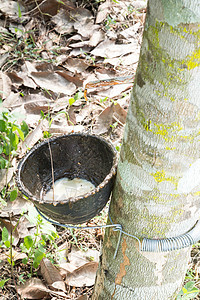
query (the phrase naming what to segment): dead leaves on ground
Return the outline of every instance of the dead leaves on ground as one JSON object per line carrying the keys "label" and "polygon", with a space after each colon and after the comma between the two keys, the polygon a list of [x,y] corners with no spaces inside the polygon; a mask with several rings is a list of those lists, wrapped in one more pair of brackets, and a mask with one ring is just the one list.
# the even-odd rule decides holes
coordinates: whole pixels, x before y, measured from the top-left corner
{"label": "dead leaves on ground", "polygon": [[[108,0],[100,4],[95,16],[91,9],[76,5],[75,1],[71,0],[58,1],[54,0],[48,1],[34,1],[24,0],[19,3],[15,1],[0,0],[0,15],[6,19],[7,28],[0,20],[0,39],[2,44],[0,62],[2,69],[0,76],[0,91],[3,101],[3,106],[24,116],[24,119],[31,128],[35,129],[22,145],[23,154],[26,150],[25,144],[29,148],[41,138],[41,131],[49,131],[54,134],[83,131],[85,125],[91,127],[87,128],[92,132],[94,126],[94,133],[102,134],[108,131],[113,122],[125,123],[120,121],[121,117],[116,117],[110,102],[105,105],[103,113],[101,107],[96,101],[106,97],[111,98],[119,98],[124,91],[129,93],[131,86],[121,85],[88,90],[89,105],[83,99],[79,107],[70,107],[69,99],[84,88],[87,83],[95,80],[110,79],[119,75],[124,66],[129,68],[130,64],[135,63],[130,72],[134,73],[138,60],[140,44],[139,38],[142,30],[144,13],[141,9],[145,7],[145,1],[141,1],[118,3]],[[50,129],[46,122],[41,129],[40,116],[41,110],[45,114],[50,113],[52,116],[63,111],[67,114],[61,121],[53,120]],[[121,25],[115,25],[117,19],[121,20]],[[41,19],[48,20],[48,25],[40,21]],[[102,126],[102,130],[98,130],[98,126]],[[108,116],[104,123],[104,116]]]}
{"label": "dead leaves on ground", "polygon": [[117,103],[116,104],[112,103],[109,107],[106,107],[103,111],[98,117],[95,125],[93,131],[96,134],[102,134],[108,131],[114,125],[112,125],[114,122],[116,127],[118,124],[122,126],[125,124],[127,112]]}
{"label": "dead leaves on ground", "polygon": [[78,287],[88,287],[94,285],[98,263],[99,252],[96,250],[89,249],[85,252],[78,250],[72,249],[72,252],[68,255],[69,263],[60,264],[58,268],[53,265],[49,259],[43,258],[40,264],[40,272],[42,276],[43,280],[36,278],[32,278],[28,280],[25,284],[19,285],[18,292],[20,296],[28,299],[42,299],[46,296],[50,295],[55,296],[67,297],[67,286]]}
{"label": "dead leaves on ground", "polygon": [[95,281],[96,273],[98,265],[98,263],[96,262],[90,262],[86,264],[73,271],[70,275],[69,273],[66,279],[66,283],[69,285],[77,287],[90,286],[94,285]]}
{"label": "dead leaves on ground", "polygon": [[50,288],[54,288],[59,290],[66,291],[65,283],[64,283],[63,279],[58,270],[47,258],[43,258],[40,264],[40,271],[43,277]]}
{"label": "dead leaves on ground", "polygon": [[44,299],[48,294],[48,290],[41,280],[38,278],[31,278],[24,284],[19,287],[18,288],[18,292],[22,298],[31,299]]}

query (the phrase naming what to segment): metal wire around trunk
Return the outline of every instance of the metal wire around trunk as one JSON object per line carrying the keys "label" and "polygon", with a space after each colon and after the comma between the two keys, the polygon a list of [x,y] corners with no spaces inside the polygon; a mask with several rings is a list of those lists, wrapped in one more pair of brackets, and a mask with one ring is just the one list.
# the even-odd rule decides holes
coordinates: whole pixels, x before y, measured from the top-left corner
{"label": "metal wire around trunk", "polygon": [[49,219],[40,212],[36,206],[36,209],[41,216],[46,220],[51,223],[55,225],[67,228],[82,229],[90,229],[105,228],[109,227],[113,229],[113,231],[119,231],[119,236],[114,255],[114,259],[116,258],[120,243],[122,234],[124,234],[137,240],[139,246],[139,250],[143,252],[165,252],[183,249],[184,248],[189,247],[196,243],[200,240],[200,219],[196,224],[190,231],[185,234],[176,237],[160,239],[152,239],[144,238],[141,242],[139,238],[124,231],[121,224],[114,224],[109,213],[109,217],[111,224],[106,225],[88,226],[75,226],[66,224],[62,224]]}
{"label": "metal wire around trunk", "polygon": [[141,251],[154,252],[165,252],[169,251],[178,250],[191,246],[196,243],[200,240],[200,219],[193,228],[188,232],[179,236],[170,238],[160,239],[152,239],[144,238],[141,243]]}

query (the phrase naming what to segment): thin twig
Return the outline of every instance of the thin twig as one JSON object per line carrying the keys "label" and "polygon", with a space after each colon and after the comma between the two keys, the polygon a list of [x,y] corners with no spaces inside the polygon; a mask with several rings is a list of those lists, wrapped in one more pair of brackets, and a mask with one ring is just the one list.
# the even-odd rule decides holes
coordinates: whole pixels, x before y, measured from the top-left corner
{"label": "thin twig", "polygon": [[48,145],[50,154],[51,166],[52,176],[52,180],[53,194],[53,203],[55,199],[54,194],[54,175],[53,160],[52,153],[49,141],[48,139]]}
{"label": "thin twig", "polygon": [[11,270],[11,274],[15,287],[17,295],[17,299],[20,300],[20,298],[18,294],[18,290],[14,275],[13,262],[13,257],[12,246],[13,248],[12,239],[13,235],[12,222],[12,218],[10,213],[9,212],[9,216],[11,227],[10,242],[10,258]]}
{"label": "thin twig", "polygon": [[38,9],[41,13],[40,6],[46,2],[47,2],[47,0],[43,0],[39,5],[37,2],[38,1],[35,1],[36,5],[36,7],[35,7],[31,10],[27,12],[22,14],[22,16],[28,15],[29,14],[33,12]]}

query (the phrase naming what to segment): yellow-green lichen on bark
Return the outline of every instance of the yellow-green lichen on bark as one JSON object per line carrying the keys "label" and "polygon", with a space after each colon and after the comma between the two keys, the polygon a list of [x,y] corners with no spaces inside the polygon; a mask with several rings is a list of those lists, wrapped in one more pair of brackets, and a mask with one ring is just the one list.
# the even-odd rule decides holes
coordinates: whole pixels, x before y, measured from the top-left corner
{"label": "yellow-green lichen on bark", "polygon": [[[191,56],[189,56],[189,59],[188,59],[184,62],[187,66],[188,70],[190,70],[195,68],[199,66],[200,66],[200,49],[196,49],[198,50],[195,50]],[[199,46],[200,48],[200,45]]]}

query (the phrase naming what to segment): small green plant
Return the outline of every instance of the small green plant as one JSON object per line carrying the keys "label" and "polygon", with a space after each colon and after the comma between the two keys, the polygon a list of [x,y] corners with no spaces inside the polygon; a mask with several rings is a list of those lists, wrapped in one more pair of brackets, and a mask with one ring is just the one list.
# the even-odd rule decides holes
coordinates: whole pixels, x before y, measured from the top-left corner
{"label": "small green plant", "polygon": [[195,281],[188,281],[184,286],[180,292],[179,293],[176,299],[177,300],[187,300],[194,299],[200,292],[200,290],[199,289],[195,287]]}
{"label": "small green plant", "polygon": [[84,95],[85,94],[81,91],[79,91],[73,96],[75,97],[70,98],[69,101],[69,106],[73,105],[74,102],[78,100],[83,99]]}
{"label": "small green plant", "polygon": [[[2,232],[2,239],[1,244],[5,246],[5,247],[9,249],[11,247],[13,240],[13,238],[9,237],[9,235],[8,231],[6,227],[3,227]],[[7,259],[7,260],[9,263],[10,264],[11,264],[11,260],[10,255]],[[14,262],[13,263],[14,265]]]}
{"label": "small green plant", "polygon": [[104,97],[106,98],[100,99],[100,103],[106,102],[108,98],[109,97]]}
{"label": "small green plant", "polygon": [[[30,274],[32,277],[32,272],[33,268],[37,268],[39,265],[43,257],[47,257],[53,261],[53,257],[47,250],[47,246],[50,245],[57,249],[57,247],[54,241],[58,236],[55,229],[53,225],[52,225],[41,217],[33,207],[31,208],[26,216],[30,223],[36,226],[36,230],[33,235],[29,235],[25,237],[23,243],[20,244],[21,251],[27,254],[27,257],[21,261],[25,264],[31,264],[31,270]],[[13,266],[15,265],[12,255],[12,248],[13,240],[12,233],[10,237],[6,226],[2,230],[2,239],[0,243],[3,246],[10,249],[10,253],[7,259],[8,263]],[[15,231],[18,224],[17,223],[15,227],[12,232],[13,233]]]}
{"label": "small green plant", "polygon": [[54,248],[58,248],[57,247],[54,241],[58,236],[55,227],[41,217],[34,208],[31,208],[26,216],[30,223],[35,225],[36,226],[36,230],[34,234],[25,237],[23,243],[21,243],[20,247],[22,251],[23,252],[27,254],[27,258],[24,258],[22,262],[25,264],[30,264],[31,266],[30,276],[32,276],[33,270],[33,268],[37,268],[44,257],[48,257],[51,261],[53,258],[52,254],[48,253],[47,248],[48,244],[54,247]]}
{"label": "small green plant", "polygon": [[16,122],[18,117],[15,115],[9,112],[7,109],[0,106],[0,169],[4,169],[9,167],[10,165],[11,159],[16,155],[16,151],[19,143],[21,139],[23,141],[28,132],[29,131],[28,126],[24,120],[19,126]]}
{"label": "small green plant", "polygon": [[110,126],[113,130],[114,129],[118,126],[118,122],[114,122],[116,123],[110,124]]}
{"label": "small green plant", "polygon": [[9,279],[10,281],[10,278],[6,279],[4,279],[0,280],[0,289],[3,289],[5,284]]}
{"label": "small green plant", "polygon": [[112,17],[111,18],[108,14],[107,19],[105,23],[105,28],[106,30],[110,30],[112,26],[113,27],[116,23],[116,19],[115,21]]}

